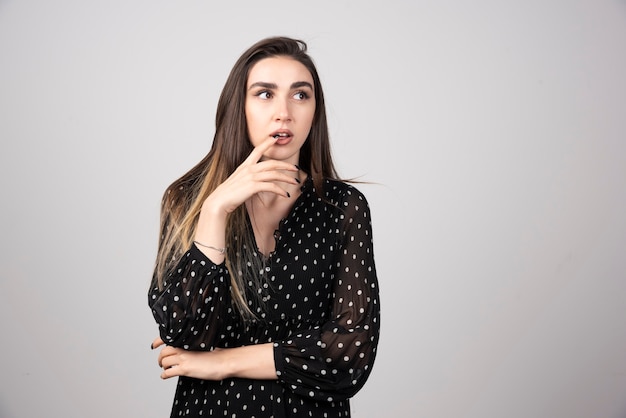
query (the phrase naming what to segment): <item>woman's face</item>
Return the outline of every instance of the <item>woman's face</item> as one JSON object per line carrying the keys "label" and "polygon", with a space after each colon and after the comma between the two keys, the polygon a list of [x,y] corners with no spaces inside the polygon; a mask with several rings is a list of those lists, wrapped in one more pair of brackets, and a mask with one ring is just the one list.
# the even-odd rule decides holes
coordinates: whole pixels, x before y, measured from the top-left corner
{"label": "woman's face", "polygon": [[286,161],[298,165],[300,150],[310,131],[316,107],[313,83],[313,79],[307,68],[299,62],[289,57],[272,57],[260,60],[250,69],[246,89],[245,112],[249,136],[253,146],[257,146],[269,137],[279,135],[278,141],[264,155],[264,159],[273,159]]}

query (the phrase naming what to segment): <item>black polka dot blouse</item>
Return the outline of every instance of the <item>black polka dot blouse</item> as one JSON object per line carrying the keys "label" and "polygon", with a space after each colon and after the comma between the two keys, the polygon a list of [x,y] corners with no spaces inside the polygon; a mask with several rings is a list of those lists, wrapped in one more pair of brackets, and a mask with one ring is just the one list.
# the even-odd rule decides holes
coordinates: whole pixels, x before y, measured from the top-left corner
{"label": "black polka dot blouse", "polygon": [[379,292],[373,252],[370,212],[366,199],[353,185],[326,179],[321,199],[316,193],[310,177],[303,184],[301,193],[287,217],[282,220],[275,235],[276,249],[267,258],[257,251],[265,267],[257,273],[264,276],[263,295],[256,307],[257,319],[244,321],[231,304],[229,272],[224,264],[214,265],[197,247],[192,246],[166,280],[162,292],[152,285],[148,297],[151,310],[166,344],[191,350],[207,350],[273,342],[277,380],[258,380],[231,378],[220,381],[208,381],[184,377],[179,378],[171,413],[172,417],[193,417],[210,416],[251,418],[274,417],[350,417],[349,399],[364,385],[373,367],[379,337],[380,317]]}

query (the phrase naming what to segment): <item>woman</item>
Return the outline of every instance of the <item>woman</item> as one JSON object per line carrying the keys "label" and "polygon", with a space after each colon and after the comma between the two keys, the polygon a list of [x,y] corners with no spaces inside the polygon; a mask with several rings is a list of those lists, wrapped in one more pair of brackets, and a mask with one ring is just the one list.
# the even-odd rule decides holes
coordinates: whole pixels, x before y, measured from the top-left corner
{"label": "woman", "polygon": [[369,210],[366,199],[355,187],[339,180],[331,158],[323,92],[317,72],[303,41],[282,37],[264,39],[247,50],[233,66],[218,103],[214,141],[206,157],[168,188],[162,201],[159,249],[148,301],[161,333],[151,347],[162,347],[158,359],[163,379],[179,376],[171,416],[286,417],[350,417],[349,399],[365,384],[374,362],[379,335],[379,303]]}

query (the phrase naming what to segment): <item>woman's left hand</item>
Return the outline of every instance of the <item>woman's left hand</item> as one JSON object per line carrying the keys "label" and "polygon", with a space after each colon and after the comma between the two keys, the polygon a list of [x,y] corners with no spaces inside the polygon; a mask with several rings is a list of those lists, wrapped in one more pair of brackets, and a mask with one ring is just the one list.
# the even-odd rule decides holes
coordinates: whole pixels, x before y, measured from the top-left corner
{"label": "woman's left hand", "polygon": [[158,365],[164,369],[161,375],[162,380],[177,376],[184,376],[207,380],[221,380],[227,377],[224,372],[223,349],[217,348],[211,351],[190,351],[165,345],[161,338],[156,338],[151,345],[153,349],[163,346],[158,357]]}

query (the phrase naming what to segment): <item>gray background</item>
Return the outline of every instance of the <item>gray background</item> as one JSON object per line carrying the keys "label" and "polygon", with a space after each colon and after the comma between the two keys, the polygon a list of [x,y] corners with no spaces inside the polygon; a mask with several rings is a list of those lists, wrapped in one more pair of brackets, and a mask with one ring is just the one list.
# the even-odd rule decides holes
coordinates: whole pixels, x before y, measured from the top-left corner
{"label": "gray background", "polygon": [[383,309],[383,327],[378,360],[367,386],[353,399],[354,417],[517,418],[626,418],[626,81],[626,4],[623,0],[437,1],[247,1],[243,2],[167,1],[0,0],[0,189],[2,193],[0,271],[0,417],[167,417],[176,382],[160,380],[155,356],[148,348],[157,331],[147,306],[146,292],[156,249],[159,201],[165,187],[199,160],[211,144],[216,100],[231,67],[242,51],[262,37],[283,34],[307,40],[325,86],[335,156],[341,175],[375,183],[359,186],[370,199]]}

